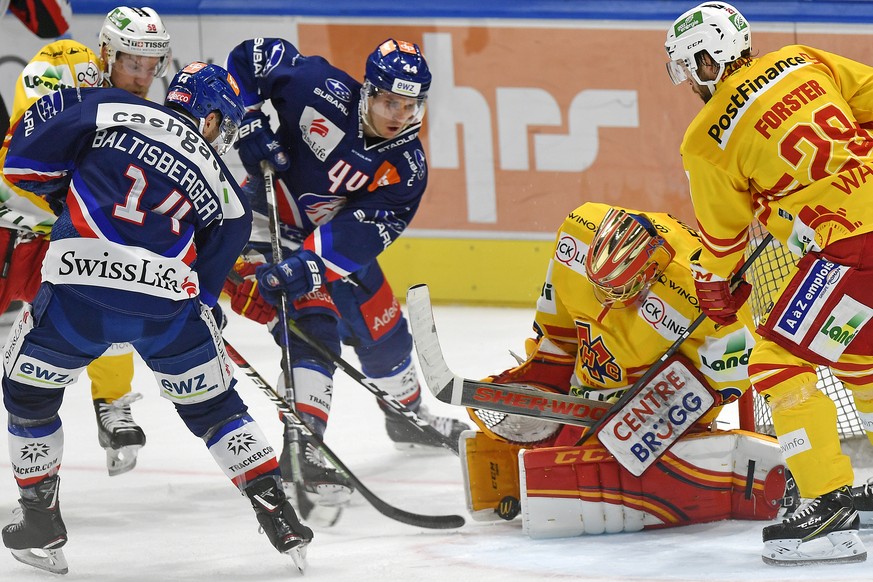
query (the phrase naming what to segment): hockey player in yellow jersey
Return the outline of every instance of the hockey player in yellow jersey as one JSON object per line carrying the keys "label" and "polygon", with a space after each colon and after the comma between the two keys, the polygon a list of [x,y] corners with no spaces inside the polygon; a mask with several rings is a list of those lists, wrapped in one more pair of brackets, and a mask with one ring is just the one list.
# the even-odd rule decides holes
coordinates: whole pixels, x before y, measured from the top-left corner
{"label": "hockey player in yellow jersey", "polygon": [[873,183],[870,179],[873,147],[873,67],[808,46],[787,46],[759,57],[753,56],[750,24],[729,3],[709,2],[691,9],[677,19],[667,32],[668,71],[675,84],[686,81],[705,104],[686,132],[680,149],[703,244],[696,259],[696,287],[703,311],[715,321],[729,321],[745,299],[743,287],[732,293],[728,283],[731,272],[742,258],[750,225],[755,218],[801,260],[784,281],[758,331],[763,338],[753,350],[748,366],[755,389],[767,399],[784,455],[802,496],[815,501],[791,519],[764,529],[763,561],[778,565],[823,561],[833,562],[864,561],[867,552],[857,535],[859,524],[857,509],[873,508],[867,488],[850,489],[855,479],[849,458],[841,452],[834,402],[816,388],[816,367],[827,365],[852,393],[864,425],[873,427],[873,301],[871,294],[873,258]]}
{"label": "hockey player in yellow jersey", "polygon": [[[723,326],[706,319],[680,345],[677,358],[717,394],[716,403],[657,463],[661,466],[635,477],[593,438],[576,447],[582,429],[529,417],[484,410],[469,410],[481,432],[463,434],[462,445],[468,507],[475,519],[512,518],[518,513],[518,500],[522,499],[524,531],[535,538],[623,531],[688,524],[728,518],[772,519],[777,513],[784,488],[780,451],[775,441],[739,431],[713,431],[714,420],[724,405],[736,401],[749,386],[746,362],[755,342],[750,310],[742,308],[742,320]],[[489,378],[492,383],[530,385],[538,389],[613,402],[657,361],[700,315],[688,255],[701,244],[695,231],[667,213],[640,212],[598,203],[586,203],[569,213],[558,233],[535,314],[535,339],[528,340],[527,357],[515,367]],[[746,460],[756,458],[755,495],[742,501],[745,489],[732,484],[745,482]]]}
{"label": "hockey player in yellow jersey", "polygon": [[[16,83],[14,101],[10,120],[13,127],[29,107],[42,96],[66,87],[116,86],[144,98],[154,78],[165,75],[171,56],[169,36],[158,14],[150,9],[121,6],[108,13],[100,33],[99,55],[81,43],[69,39],[52,42],[41,49],[25,67]],[[46,236],[55,220],[55,214],[44,199],[11,185],[0,173],[0,249],[4,258],[0,279],[0,314],[14,301],[30,301],[41,283],[40,268],[48,245]],[[129,404],[141,396],[130,391],[133,374],[133,353],[128,345],[116,346],[88,366],[97,421],[99,442],[106,451],[108,473],[115,476],[135,467],[137,450],[145,444],[145,434],[132,418]],[[0,169],[6,157],[6,146],[0,149]]]}

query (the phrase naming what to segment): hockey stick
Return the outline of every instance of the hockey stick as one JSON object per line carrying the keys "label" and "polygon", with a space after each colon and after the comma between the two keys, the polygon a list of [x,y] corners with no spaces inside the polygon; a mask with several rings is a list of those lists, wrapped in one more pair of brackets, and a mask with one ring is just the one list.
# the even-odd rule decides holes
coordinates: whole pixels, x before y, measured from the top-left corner
{"label": "hockey stick", "polygon": [[[288,442],[291,473],[297,504],[303,517],[308,517],[314,506],[304,491],[304,479],[302,467],[302,448],[300,440],[301,429],[284,415],[285,423],[285,436]],[[280,236],[278,205],[275,189],[273,167],[265,160],[261,165],[265,186],[266,201],[268,212],[268,222],[273,264],[277,265],[282,262],[283,258]],[[283,326],[279,340],[281,349],[281,369],[285,383],[285,391],[288,406],[296,413],[296,401],[294,389],[292,363],[290,351],[290,338],[288,328]],[[279,293],[280,301],[277,309],[279,321],[288,321],[288,296],[284,291]]]}
{"label": "hockey stick", "polygon": [[225,347],[229,357],[273,402],[287,423],[293,426],[295,430],[305,434],[319,449],[328,461],[340,471],[347,475],[364,498],[379,512],[389,518],[406,524],[429,529],[448,529],[459,528],[465,524],[464,518],[457,515],[423,515],[409,512],[391,505],[377,496],[362,483],[324,442],[323,440],[313,433],[288,401],[284,398],[267,382],[230,343],[224,340]]}
{"label": "hockey stick", "polygon": [[[581,446],[601,430],[606,423],[616,414],[620,413],[626,404],[633,399],[655,374],[657,374],[666,361],[678,351],[682,344],[703,322],[707,317],[702,311],[698,316],[679,336],[661,357],[647,369],[647,370],[613,405],[612,413],[605,415],[586,431],[577,442],[575,446]],[[742,282],[744,274],[773,239],[773,235],[768,233],[731,278],[731,289],[733,290]]]}
{"label": "hockey stick", "polygon": [[[295,320],[287,319],[289,330],[354,380],[361,385],[394,411],[402,416],[411,424],[424,433],[435,446],[441,446],[451,451],[455,454],[459,454],[458,443],[441,433],[392,395],[381,388],[360,371],[340,356],[335,354],[320,341],[312,337],[296,324]],[[244,280],[236,271],[231,271],[227,277],[234,283],[239,285]]]}
{"label": "hockey stick", "polygon": [[434,320],[428,286],[421,283],[410,288],[407,293],[407,307],[411,329],[422,373],[429,388],[437,399],[448,404],[540,418],[546,420],[587,427],[594,425],[596,421],[606,416],[607,412],[612,406],[608,403],[561,394],[551,393],[519,385],[511,385],[483,382],[464,378],[454,373],[447,365],[440,344]]}

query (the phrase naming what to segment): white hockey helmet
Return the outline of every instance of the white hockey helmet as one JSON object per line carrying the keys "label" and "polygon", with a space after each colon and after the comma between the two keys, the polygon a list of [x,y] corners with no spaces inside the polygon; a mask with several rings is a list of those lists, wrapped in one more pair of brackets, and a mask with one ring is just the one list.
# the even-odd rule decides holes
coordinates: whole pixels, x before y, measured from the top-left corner
{"label": "white hockey helmet", "polygon": [[[699,84],[707,86],[712,93],[724,72],[725,65],[734,61],[751,49],[751,32],[749,24],[737,9],[725,2],[705,2],[682,14],[668,29],[665,47],[670,60],[667,64],[668,73],[673,83],[678,85],[690,77]],[[698,65],[695,55],[705,50],[720,67],[713,81],[702,81],[697,73]]]}
{"label": "white hockey helmet", "polygon": [[102,53],[105,46],[106,72],[107,78],[111,75],[112,67],[116,60],[118,52],[134,55],[150,57],[157,57],[159,61],[155,70],[155,77],[161,77],[165,75],[172,56],[170,44],[170,37],[158,13],[150,7],[137,8],[119,6],[107,14],[100,32],[99,47]]}
{"label": "white hockey helmet", "polygon": [[628,304],[632,302],[658,278],[673,258],[674,252],[645,215],[632,213],[620,208],[611,208],[607,213],[596,230],[585,259],[586,276],[595,289],[595,297],[606,307],[619,303]]}

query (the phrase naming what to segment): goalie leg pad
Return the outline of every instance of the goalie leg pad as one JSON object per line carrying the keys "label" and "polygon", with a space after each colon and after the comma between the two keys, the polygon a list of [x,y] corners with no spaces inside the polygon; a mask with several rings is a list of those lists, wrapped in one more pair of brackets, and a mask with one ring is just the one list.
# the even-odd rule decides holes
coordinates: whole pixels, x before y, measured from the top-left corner
{"label": "goalie leg pad", "polygon": [[467,507],[473,519],[479,521],[491,521],[500,519],[497,510],[500,503],[505,497],[519,498],[518,454],[522,447],[502,441],[493,439],[481,432],[465,431],[460,436],[460,454]]}
{"label": "goalie leg pad", "polygon": [[627,532],[707,522],[730,518],[770,520],[776,516],[784,493],[785,481],[779,446],[775,440],[741,431],[697,434],[683,437],[649,470],[637,477],[621,466],[605,448],[595,445],[524,450],[519,456],[520,488],[524,532],[532,538],[566,537],[587,534]]}

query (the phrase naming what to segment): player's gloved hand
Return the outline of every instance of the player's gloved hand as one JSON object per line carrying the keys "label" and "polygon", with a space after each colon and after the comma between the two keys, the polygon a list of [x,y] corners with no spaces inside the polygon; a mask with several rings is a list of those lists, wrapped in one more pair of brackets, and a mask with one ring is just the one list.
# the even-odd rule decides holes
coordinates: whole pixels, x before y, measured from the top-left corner
{"label": "player's gloved hand", "polygon": [[239,128],[238,138],[234,145],[238,151],[240,159],[248,175],[257,176],[261,174],[260,163],[266,159],[277,171],[281,172],[289,169],[290,165],[289,157],[270,127],[268,116],[259,110],[251,110],[246,113]]}
{"label": "player's gloved hand", "polygon": [[259,285],[255,274],[258,267],[265,263],[254,263],[238,260],[223,287],[223,291],[228,294],[231,300],[231,307],[233,311],[258,323],[265,324],[276,318],[276,308],[266,301],[259,292]]}
{"label": "player's gloved hand", "polygon": [[729,325],[737,321],[736,313],[749,298],[752,288],[750,284],[743,280],[739,284],[735,290],[731,291],[729,281],[703,281],[695,280],[695,286],[700,308],[704,314],[718,324],[725,326]]}
{"label": "player's gloved hand", "polygon": [[323,283],[324,263],[318,255],[308,250],[299,250],[277,265],[263,265],[257,268],[256,274],[261,294],[266,301],[274,305],[280,302],[281,293],[286,293],[289,302],[312,291],[319,289]]}

